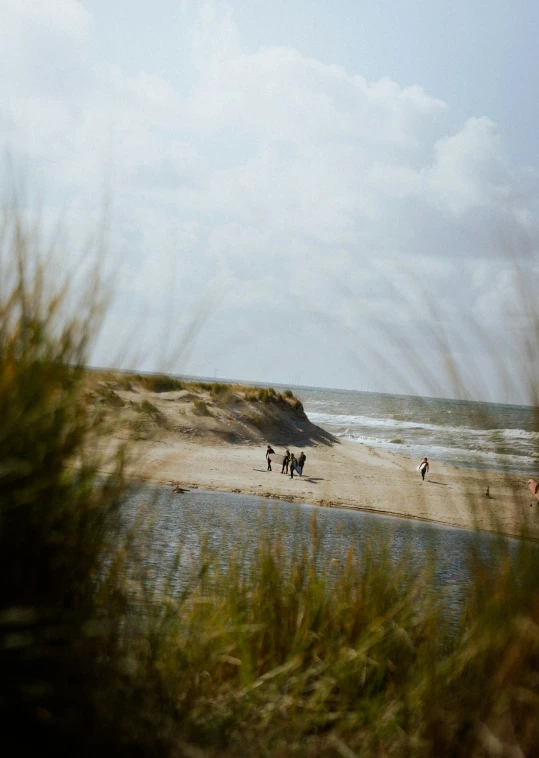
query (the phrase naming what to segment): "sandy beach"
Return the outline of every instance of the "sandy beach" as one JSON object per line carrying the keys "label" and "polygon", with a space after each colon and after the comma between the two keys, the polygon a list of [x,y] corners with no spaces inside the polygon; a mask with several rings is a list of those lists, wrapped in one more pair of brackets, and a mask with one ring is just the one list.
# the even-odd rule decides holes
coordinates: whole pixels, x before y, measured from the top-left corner
{"label": "sandy beach", "polygon": [[[281,467],[273,465],[273,472],[266,472],[265,448],[250,445],[218,444],[209,445],[177,440],[138,443],[132,451],[135,461],[130,468],[131,475],[154,483],[237,493],[264,498],[273,498],[330,507],[348,508],[431,521],[462,528],[476,528],[518,536],[525,530],[532,538],[539,539],[539,505],[527,490],[525,477],[457,468],[433,461],[424,483],[416,467],[418,462],[407,457],[345,441],[332,446],[320,446],[305,449],[307,460],[303,477],[281,475]],[[182,494],[177,495],[180,507]],[[490,498],[485,495],[488,485]]]}
{"label": "sandy beach", "polygon": [[[429,521],[466,529],[474,528],[516,536],[524,534],[539,540],[539,502],[529,493],[526,476],[459,468],[430,459],[430,472],[423,483],[417,467],[420,461],[407,456],[349,441],[337,440],[309,421],[297,399],[280,398],[270,404],[250,400],[247,388],[232,389],[225,395],[201,388],[166,392],[150,391],[142,386],[117,385],[100,377],[92,380],[102,398],[106,386],[110,432],[100,440],[99,446],[105,455],[120,443],[127,441],[129,453],[128,477],[172,487],[198,488],[335,508],[346,508]],[[281,466],[274,464],[271,473],[266,470],[265,449],[269,440],[277,453],[284,453],[286,446],[297,456],[303,449],[307,457],[303,475],[292,478],[281,473]],[[182,493],[177,493],[180,508]]]}

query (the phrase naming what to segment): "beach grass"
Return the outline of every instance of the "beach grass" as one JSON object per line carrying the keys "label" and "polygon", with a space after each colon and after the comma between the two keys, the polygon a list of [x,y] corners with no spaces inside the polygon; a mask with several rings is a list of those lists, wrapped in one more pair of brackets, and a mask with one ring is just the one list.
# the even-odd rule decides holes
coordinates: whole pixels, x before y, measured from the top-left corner
{"label": "beach grass", "polygon": [[132,372],[120,372],[97,369],[93,369],[87,373],[95,384],[114,390],[120,389],[132,392],[137,386],[153,393],[160,393],[184,390],[206,392],[215,404],[227,404],[231,395],[239,395],[249,402],[257,402],[282,404],[287,402],[295,409],[304,410],[300,400],[289,388],[279,393],[272,387],[267,388],[244,384],[181,379],[167,374],[143,374]]}
{"label": "beach grass", "polygon": [[[55,287],[50,265],[33,258],[27,232],[15,216],[5,227],[0,316],[0,559],[3,579],[0,591],[0,717],[6,754],[177,756],[441,756],[531,756],[539,753],[539,559],[536,545],[522,539],[512,551],[502,539],[487,554],[469,547],[467,598],[455,614],[436,584],[436,554],[415,572],[406,549],[395,559],[383,526],[367,536],[365,550],[359,555],[351,548],[338,564],[323,553],[316,516],[306,545],[288,552],[283,548],[287,535],[259,533],[253,553],[221,552],[207,545],[186,564],[185,545],[179,544],[168,582],[157,581],[151,569],[152,536],[137,523],[128,529],[122,521],[125,449],[114,448],[112,472],[103,476],[94,441],[102,432],[99,404],[87,403],[84,364],[100,310],[93,291],[74,304],[66,286]],[[182,382],[161,375],[142,379],[158,393],[199,385],[214,397],[227,396],[228,385]],[[289,394],[257,388],[259,402],[301,402]],[[116,404],[117,390],[112,385],[98,397],[106,404]],[[126,375],[124,389],[142,380]]]}
{"label": "beach grass", "polygon": [[[281,540],[261,537],[249,562],[233,555],[222,569],[208,557],[193,568],[192,582],[179,596],[158,594],[143,612],[143,626],[120,640],[119,656],[131,660],[129,687],[132,713],[124,722],[138,725],[133,739],[149,742],[169,727],[171,739],[203,749],[207,755],[241,755],[248,743],[253,755],[487,755],[494,749],[534,754],[537,744],[537,671],[538,657],[537,561],[535,548],[523,543],[512,560],[500,545],[488,559],[470,555],[472,574],[468,599],[451,626],[443,598],[434,591],[432,564],[420,573],[410,572],[408,556],[393,562],[383,532],[377,535],[377,549],[368,548],[360,558],[351,551],[336,572],[320,553],[314,517],[310,545],[287,560]],[[156,707],[144,738],[140,733],[135,704],[140,686]]]}

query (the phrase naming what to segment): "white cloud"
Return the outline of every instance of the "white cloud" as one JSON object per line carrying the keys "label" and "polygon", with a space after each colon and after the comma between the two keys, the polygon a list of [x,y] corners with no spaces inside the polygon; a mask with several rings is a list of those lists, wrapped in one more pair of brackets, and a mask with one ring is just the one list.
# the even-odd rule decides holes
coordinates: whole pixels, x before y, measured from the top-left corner
{"label": "white cloud", "polygon": [[4,96],[16,95],[23,89],[25,94],[42,100],[48,97],[59,97],[68,90],[73,97],[84,88],[86,74],[85,57],[91,26],[91,19],[80,3],[74,0],[3,0],[1,11],[0,36],[0,63],[2,70],[2,82],[0,90]]}
{"label": "white cloud", "polygon": [[[229,7],[221,3],[206,3],[189,34],[191,85],[180,93],[172,79],[145,71],[126,71],[91,58],[91,35],[98,32],[87,12],[74,0],[58,0],[48,3],[9,0],[0,46],[9,37],[11,84],[3,99],[7,146],[44,174],[59,206],[68,200],[75,220],[96,214],[96,198],[103,181],[110,184],[114,208],[110,242],[119,300],[113,318],[129,319],[131,302],[144,309],[155,329],[165,315],[163,293],[169,286],[187,310],[217,278],[221,282],[223,314],[201,340],[201,353],[232,346],[226,366],[245,365],[258,340],[267,340],[267,361],[281,367],[283,359],[270,336],[274,323],[302,322],[310,308],[332,332],[341,323],[343,341],[355,328],[359,339],[376,340],[373,324],[398,319],[409,336],[429,322],[429,298],[450,330],[467,311],[485,323],[494,322],[498,298],[510,298],[515,283],[501,275],[508,247],[518,258],[537,251],[539,237],[536,212],[537,174],[530,168],[523,180],[508,163],[495,123],[486,118],[471,118],[457,131],[451,128],[448,105],[416,86],[404,88],[387,78],[371,83],[356,73],[303,56],[298,50],[278,46],[245,53]],[[246,323],[258,325],[251,341],[245,336]],[[313,334],[306,334],[307,345],[316,350]],[[487,289],[496,280],[496,297]],[[107,346],[114,342],[112,327]]]}
{"label": "white cloud", "polygon": [[461,131],[455,135],[440,139],[435,146],[435,159],[427,174],[429,188],[442,208],[448,208],[458,216],[467,210],[492,204],[510,202],[514,191],[514,180],[505,164],[501,141],[495,130],[495,124],[487,118],[470,118]]}

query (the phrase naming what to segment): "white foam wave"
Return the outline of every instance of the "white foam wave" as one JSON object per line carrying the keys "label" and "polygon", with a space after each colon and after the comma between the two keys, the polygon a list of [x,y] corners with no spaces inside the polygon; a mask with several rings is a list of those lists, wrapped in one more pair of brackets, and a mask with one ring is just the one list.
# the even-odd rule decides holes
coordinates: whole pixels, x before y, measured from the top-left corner
{"label": "white foam wave", "polygon": [[499,435],[509,439],[539,441],[539,433],[537,432],[529,431],[521,429],[499,429],[497,430],[491,430],[490,433],[493,436]]}
{"label": "white foam wave", "polygon": [[[479,449],[474,450],[456,447],[452,448],[439,445],[429,445],[428,450],[429,457],[455,463],[457,465],[467,462],[470,467],[474,467],[478,461],[499,465],[502,469],[509,467],[520,469],[539,466],[539,458],[526,455],[519,455],[497,452],[493,450]],[[381,447],[410,455],[421,457],[425,454],[425,446],[421,444],[392,442],[385,439],[357,434],[343,433],[336,435],[342,439],[376,447]]]}
{"label": "white foam wave", "polygon": [[539,432],[520,429],[476,429],[468,427],[459,427],[442,424],[434,424],[383,418],[372,417],[361,415],[352,415],[310,412],[308,417],[313,423],[335,427],[375,427],[382,428],[420,430],[439,433],[482,437],[496,439],[502,437],[509,440],[518,440],[534,442],[539,442]]}
{"label": "white foam wave", "polygon": [[[334,426],[357,426],[411,428],[428,428],[429,424],[423,424],[414,422],[402,421],[390,419],[375,418],[367,416],[321,413],[312,412],[308,414],[311,421],[318,424],[326,424]],[[442,427],[431,426],[437,429]]]}
{"label": "white foam wave", "polygon": [[452,433],[461,433],[476,430],[469,430],[462,427],[458,427],[415,422],[390,419],[375,418],[366,416],[349,415],[341,414],[332,414],[312,412],[308,414],[309,418],[313,423],[321,425],[326,425],[334,427],[372,427],[396,429],[413,429],[437,432]]}

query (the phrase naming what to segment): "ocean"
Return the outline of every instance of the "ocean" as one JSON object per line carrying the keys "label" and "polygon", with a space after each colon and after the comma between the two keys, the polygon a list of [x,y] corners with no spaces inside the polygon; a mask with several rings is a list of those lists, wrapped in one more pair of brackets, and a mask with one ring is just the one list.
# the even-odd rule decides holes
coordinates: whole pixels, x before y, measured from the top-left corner
{"label": "ocean", "polygon": [[421,460],[425,457],[460,467],[516,473],[528,476],[539,476],[539,412],[532,407],[501,404],[317,388],[292,388],[301,399],[310,420],[340,438],[361,444],[406,454]]}

